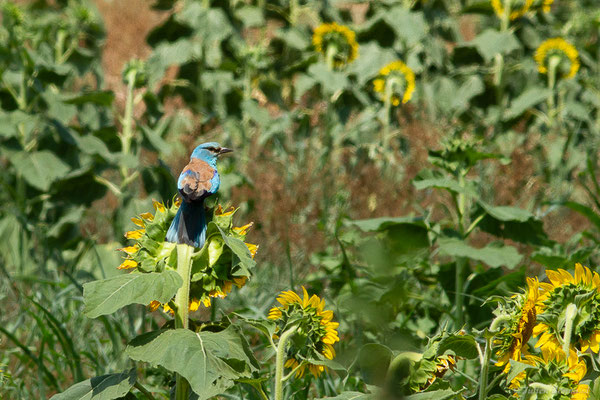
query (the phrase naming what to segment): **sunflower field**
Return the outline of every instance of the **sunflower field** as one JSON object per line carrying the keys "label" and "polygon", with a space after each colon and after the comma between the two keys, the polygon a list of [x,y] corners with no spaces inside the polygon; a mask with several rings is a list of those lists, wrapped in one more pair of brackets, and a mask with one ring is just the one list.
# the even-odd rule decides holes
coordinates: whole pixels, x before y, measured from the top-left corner
{"label": "sunflower field", "polygon": [[[600,400],[600,2],[589,0],[0,0],[0,399],[105,400],[117,399],[374,400]],[[188,200],[178,177],[203,142],[207,151],[232,153],[219,159],[216,188],[200,209],[204,229],[200,245],[170,239]]]}

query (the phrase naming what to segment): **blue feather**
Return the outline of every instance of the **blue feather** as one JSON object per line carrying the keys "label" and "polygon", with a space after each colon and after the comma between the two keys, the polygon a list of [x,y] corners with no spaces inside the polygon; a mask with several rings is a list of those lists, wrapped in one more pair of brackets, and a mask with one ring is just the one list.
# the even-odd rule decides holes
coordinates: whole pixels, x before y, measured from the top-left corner
{"label": "blue feather", "polygon": [[[214,141],[197,146],[191,154],[190,163],[179,176],[178,183],[178,188],[183,200],[179,209],[167,232],[166,240],[173,243],[184,243],[200,249],[206,241],[206,232],[207,226],[203,199],[217,192],[220,186],[220,177],[217,170],[217,160],[219,155],[233,151],[230,149],[224,148]],[[199,176],[203,174],[206,180],[206,167],[209,171],[214,170],[208,187],[205,180],[198,183]],[[198,166],[196,159],[205,163]]]}
{"label": "blue feather", "polygon": [[178,211],[170,226],[166,236],[166,240],[173,243],[184,243],[199,248],[203,246],[206,239],[206,232],[207,226],[204,208],[204,201],[198,202],[183,202]]}

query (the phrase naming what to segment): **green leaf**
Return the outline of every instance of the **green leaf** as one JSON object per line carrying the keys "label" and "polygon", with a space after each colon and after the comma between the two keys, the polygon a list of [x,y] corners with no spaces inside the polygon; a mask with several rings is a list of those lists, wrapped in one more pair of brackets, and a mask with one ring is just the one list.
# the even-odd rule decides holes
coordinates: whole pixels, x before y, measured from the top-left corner
{"label": "green leaf", "polygon": [[87,103],[91,103],[96,105],[109,107],[113,103],[115,96],[112,91],[92,91],[94,92],[89,92],[64,100],[65,103],[69,104],[82,105]]}
{"label": "green leaf", "polygon": [[486,213],[477,226],[483,231],[502,238],[509,239],[522,243],[538,245],[545,245],[550,242],[544,230],[543,222],[528,211],[516,207],[504,206],[492,206],[482,201],[478,201],[479,206],[472,215],[476,219],[482,212]]}
{"label": "green leaf", "polygon": [[250,352],[246,341],[234,327],[231,326],[220,332],[194,332],[184,329],[180,329],[151,332],[137,337],[129,345],[126,350],[127,355],[134,360],[147,362],[153,365],[159,365],[170,371],[177,372],[188,380],[193,391],[203,400],[222,393],[235,384],[235,380],[242,377],[250,377],[252,372],[258,369],[258,364]]}
{"label": "green leaf", "polygon": [[258,7],[248,6],[244,6],[239,9],[235,11],[235,15],[243,24],[247,28],[264,26],[265,22],[263,14],[262,9]]}
{"label": "green leaf", "polygon": [[454,391],[450,389],[441,389],[443,390],[438,390],[427,392],[418,393],[405,397],[405,400],[444,400],[451,399],[458,395],[462,391]]}
{"label": "green leaf", "polygon": [[332,71],[323,63],[319,62],[314,64],[309,67],[308,72],[322,87],[324,92],[332,94],[349,87],[350,83],[344,73],[336,71]]}
{"label": "green leaf", "polygon": [[340,394],[334,397],[330,397],[322,398],[322,400],[374,400],[376,399],[375,395],[362,393],[361,392],[347,391],[348,392],[343,392]]}
{"label": "green leaf", "polygon": [[509,120],[517,117],[524,113],[524,112],[545,100],[552,94],[551,90],[544,88],[534,87],[526,90],[511,102],[510,107],[506,111],[503,117],[504,120]]}
{"label": "green leaf", "polygon": [[50,400],[110,400],[120,398],[126,395],[130,390],[136,381],[136,371],[135,368],[121,373],[109,374],[93,378],[77,383],[61,393],[54,395]]}
{"label": "green leaf", "polygon": [[388,368],[392,359],[392,351],[387,347],[383,345],[375,343],[369,343],[371,344],[366,344],[360,349],[357,360],[357,364],[365,382],[369,384],[382,385],[385,380]]}
{"label": "green leaf", "polygon": [[483,207],[486,212],[496,219],[502,221],[508,221],[525,222],[535,217],[528,211],[520,208],[509,206],[493,206],[488,204],[483,201],[477,201]]}
{"label": "green leaf", "polygon": [[348,72],[356,75],[359,84],[363,85],[378,74],[380,69],[397,58],[390,49],[381,48],[376,42],[370,42],[360,46],[360,55],[348,68]]}
{"label": "green leaf", "polygon": [[426,228],[426,226],[422,218],[408,217],[379,217],[381,218],[376,218],[359,220],[347,221],[347,225],[353,225],[365,232],[370,232],[383,231],[393,226],[398,225],[410,224],[411,225],[417,225],[415,226]]}
{"label": "green leaf", "polygon": [[443,355],[446,351],[450,350],[454,352],[457,356],[463,357],[467,359],[474,359],[478,357],[477,345],[474,337],[470,335],[455,335],[444,338],[440,343],[438,349],[438,355]]}
{"label": "green leaf", "polygon": [[423,13],[419,12],[412,12],[401,6],[396,6],[384,14],[383,18],[387,23],[396,33],[402,39],[410,46],[417,44],[425,37],[426,33],[425,27],[429,26],[424,19]]}
{"label": "green leaf", "polygon": [[440,237],[438,242],[440,253],[455,257],[463,257],[483,262],[491,267],[505,266],[512,269],[521,261],[522,257],[513,246],[501,246],[489,245],[483,248],[475,248],[470,246],[460,239]]}
{"label": "green leaf", "polygon": [[432,177],[423,178],[418,175],[412,182],[417,190],[421,190],[425,189],[432,188],[444,189],[452,193],[460,193],[476,198],[478,197],[476,192],[469,183],[462,187],[457,180],[447,177]]}
{"label": "green leaf", "polygon": [[511,382],[514,378],[522,372],[528,369],[535,368],[535,366],[534,366],[516,361],[511,359],[510,362],[510,370],[507,376],[507,382]]}
{"label": "green leaf", "polygon": [[213,223],[220,233],[224,241],[226,246],[229,247],[236,257],[238,258],[239,262],[236,269],[232,271],[233,276],[248,276],[251,270],[255,267],[256,263],[252,257],[251,253],[246,245],[242,240],[232,237],[226,235],[220,227]]}
{"label": "green leaf", "polygon": [[496,54],[506,54],[514,50],[519,48],[519,43],[518,41],[512,32],[501,32],[491,29],[487,29],[470,42],[469,43],[475,46],[475,47],[487,63],[492,60]]}
{"label": "green leaf", "polygon": [[106,279],[83,284],[84,290],[85,315],[90,318],[95,318],[101,315],[107,315],[129,304],[148,304],[154,300],[164,303],[168,302],[175,294],[177,290],[182,284],[182,278],[174,270],[167,270],[160,273],[129,273]]}
{"label": "green leaf", "polygon": [[30,185],[42,191],[47,191],[51,187],[52,183],[66,176],[70,170],[69,166],[50,151],[44,150],[42,151],[29,153],[27,152],[19,152],[10,156],[10,160],[17,171]]}

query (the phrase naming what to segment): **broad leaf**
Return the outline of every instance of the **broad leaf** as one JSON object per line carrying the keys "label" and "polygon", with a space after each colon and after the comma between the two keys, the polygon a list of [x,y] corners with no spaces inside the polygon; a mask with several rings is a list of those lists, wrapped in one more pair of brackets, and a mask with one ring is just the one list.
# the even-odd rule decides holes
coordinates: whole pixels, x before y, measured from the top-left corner
{"label": "broad leaf", "polygon": [[511,382],[514,378],[522,372],[526,370],[531,368],[535,368],[534,366],[516,361],[514,360],[510,360],[510,370],[507,376],[507,382]]}
{"label": "broad leaf", "polygon": [[485,214],[479,223],[478,228],[495,236],[516,241],[522,243],[538,245],[548,244],[549,240],[544,230],[542,221],[529,212],[525,210],[515,207],[503,206],[492,206],[482,201],[478,201],[479,206],[473,214],[473,218],[478,218],[483,212]]}
{"label": "broad leaf", "polygon": [[383,231],[393,226],[398,225],[402,225],[406,224],[415,225],[419,227],[426,228],[426,226],[422,219],[423,218],[407,217],[382,217],[378,218],[366,219],[360,220],[348,221],[347,224],[356,226],[364,232],[368,232]]}
{"label": "broad leaf", "polygon": [[340,394],[334,397],[329,397],[323,398],[320,400],[374,400],[378,397],[372,394],[367,394],[358,392],[350,391],[346,391],[348,392],[343,392]]}
{"label": "broad leaf", "polygon": [[488,245],[483,248],[476,248],[472,247],[461,240],[454,238],[439,238],[438,242],[440,253],[451,256],[458,257],[463,257],[483,262],[491,267],[505,266],[512,269],[521,261],[522,257],[513,246],[500,246]]}
{"label": "broad leaf", "polygon": [[512,32],[501,32],[492,29],[488,29],[471,41],[470,44],[474,45],[485,61],[491,61],[496,54],[506,54],[520,47],[518,41]]}
{"label": "broad leaf", "polygon": [[122,307],[132,304],[148,304],[154,300],[164,303],[170,301],[182,283],[181,277],[174,270],[167,270],[162,272],[142,273],[135,273],[125,274],[110,278],[91,282],[84,284],[84,291],[85,315],[90,318],[95,318],[102,315],[110,314]]}
{"label": "broad leaf", "polygon": [[450,389],[444,389],[438,390],[428,392],[424,392],[415,394],[405,397],[405,400],[445,400],[454,398],[462,391],[454,391]]}
{"label": "broad leaf", "polygon": [[80,105],[88,103],[91,103],[96,105],[110,107],[115,98],[114,92],[106,90],[108,91],[96,91],[84,93],[71,98],[64,101],[65,103],[70,104]]}
{"label": "broad leaf", "polygon": [[507,120],[515,118],[519,116],[532,107],[547,99],[552,93],[550,89],[534,87],[525,91],[512,101],[510,107],[506,111],[504,115],[504,119]]}
{"label": "broad leaf", "polygon": [[396,33],[399,37],[406,41],[409,46],[416,44],[425,37],[427,24],[422,13],[420,12],[412,12],[401,6],[397,6],[384,14],[384,18],[389,25]]}
{"label": "broad leaf", "polygon": [[70,170],[69,166],[50,151],[43,150],[43,151],[29,153],[23,152],[16,153],[10,157],[10,160],[19,174],[32,186],[42,191],[46,191],[51,187],[52,183],[66,176]]}
{"label": "broad leaf", "polygon": [[110,374],[92,378],[75,384],[63,392],[53,396],[50,400],[110,400],[120,398],[126,395],[130,390],[136,381],[136,369],[116,374]]}
{"label": "broad leaf", "polygon": [[147,362],[153,365],[159,365],[170,371],[177,372],[188,380],[192,389],[198,396],[200,400],[206,399],[222,393],[235,384],[235,380],[242,377],[250,378],[251,372],[258,369],[257,363],[250,351],[245,340],[234,327],[231,326],[220,332],[195,332],[183,329],[150,332],[134,339],[129,345],[126,350],[127,355],[134,360]]}
{"label": "broad leaf", "polygon": [[455,335],[444,338],[440,343],[438,349],[438,354],[441,355],[450,350],[454,352],[458,356],[463,357],[469,359],[473,359],[478,357],[478,353],[477,346],[476,342],[473,336],[469,335]]}
{"label": "broad leaf", "polygon": [[357,360],[360,371],[366,383],[380,385],[384,382],[388,368],[392,359],[392,351],[387,347],[383,345],[375,343],[365,345],[360,349]]}

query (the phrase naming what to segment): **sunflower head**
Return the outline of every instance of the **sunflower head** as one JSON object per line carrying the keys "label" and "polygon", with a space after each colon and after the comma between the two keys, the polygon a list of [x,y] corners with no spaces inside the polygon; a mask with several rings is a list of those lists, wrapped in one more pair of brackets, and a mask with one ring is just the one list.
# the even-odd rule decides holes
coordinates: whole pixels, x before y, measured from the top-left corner
{"label": "sunflower head", "polygon": [[[251,223],[238,227],[233,227],[233,217],[236,209],[232,208],[226,211],[219,205],[212,212],[212,217],[207,227],[206,242],[202,249],[192,255],[192,263],[190,293],[190,311],[196,311],[202,303],[206,307],[211,306],[211,298],[225,298],[235,285],[240,289],[251,276],[251,269],[255,264],[253,259],[259,246],[245,242],[245,238],[252,224]],[[165,269],[177,269],[177,257],[176,244],[165,241],[167,231],[180,205],[176,200],[169,208],[154,200],[155,214],[147,212],[131,219],[137,228],[125,233],[125,237],[134,243],[119,250],[125,253],[125,258],[119,269],[133,269],[140,273],[159,272]],[[161,304],[155,301],[150,304],[151,310],[156,310]],[[172,312],[167,302],[164,306],[165,311]]]}
{"label": "sunflower head", "polygon": [[549,283],[540,283],[540,295],[538,301],[538,322],[533,331],[534,336],[540,336],[536,346],[545,351],[555,351],[556,347],[560,349],[565,332],[566,309],[572,303],[577,309],[573,319],[570,343],[582,351],[590,350],[597,354],[600,349],[600,276],[596,273],[578,263],[575,267],[575,275],[561,269],[555,271],[547,269],[546,273],[549,279]]}
{"label": "sunflower head", "polygon": [[[526,14],[530,9],[534,2],[534,0],[511,0],[511,11],[509,16],[510,20],[515,20]],[[499,18],[503,18],[506,11],[504,4],[504,0],[491,0],[491,4],[493,9],[495,13]]]}
{"label": "sunflower head", "polygon": [[326,57],[331,57],[334,66],[338,68],[351,63],[358,57],[358,45],[355,32],[345,25],[340,25],[334,22],[322,24],[315,29],[313,33],[312,43],[316,51],[323,54]]}
{"label": "sunflower head", "polygon": [[[580,383],[587,373],[587,368],[584,360],[578,357],[577,352],[571,348],[568,358],[562,350],[558,351],[549,349],[543,349],[541,357],[529,356],[524,361],[536,367],[527,370],[522,373],[511,383],[510,388],[517,393],[519,398],[527,399],[532,398],[529,394],[536,394],[544,393],[548,396],[541,398],[556,399],[585,400],[589,397],[590,389],[588,385]],[[527,378],[527,385],[523,384]],[[530,390],[535,388],[535,392]]]}
{"label": "sunflower head", "polygon": [[[579,69],[580,65],[579,56],[577,49],[573,45],[562,38],[558,37],[544,41],[537,49],[534,56],[536,62],[540,73],[547,74],[549,70],[549,64],[555,60],[559,62],[558,67],[562,71],[562,75],[566,80],[574,77]],[[563,60],[568,62],[566,64]]]}
{"label": "sunflower head", "polygon": [[532,336],[534,327],[536,322],[537,312],[536,308],[539,292],[539,281],[537,279],[527,278],[527,289],[523,293],[517,294],[499,304],[495,313],[498,320],[502,323],[498,328],[499,330],[495,337],[494,343],[498,360],[496,366],[505,366],[504,372],[507,373],[510,369],[510,365],[509,360],[522,361],[524,356],[528,354],[528,341]]}
{"label": "sunflower head", "polygon": [[285,291],[280,294],[277,299],[281,306],[272,307],[269,313],[268,318],[277,324],[277,332],[283,332],[296,325],[297,330],[290,346],[285,366],[289,368],[299,367],[296,373],[296,377],[302,377],[307,369],[317,378],[325,369],[324,365],[312,364],[309,360],[332,359],[336,356],[333,346],[339,339],[337,330],[339,323],[333,321],[333,311],[324,309],[326,301],[315,295],[309,296],[306,289],[302,287],[303,293],[302,297],[293,291]]}
{"label": "sunflower head", "polygon": [[410,100],[415,89],[415,75],[411,68],[407,66],[404,62],[397,60],[383,67],[379,72],[378,76],[373,82],[374,89],[379,95],[382,101],[386,101],[386,97],[390,101],[393,106],[399,106],[401,102],[406,103]]}

